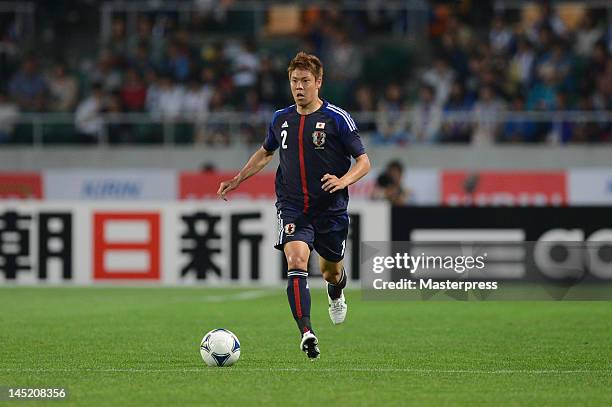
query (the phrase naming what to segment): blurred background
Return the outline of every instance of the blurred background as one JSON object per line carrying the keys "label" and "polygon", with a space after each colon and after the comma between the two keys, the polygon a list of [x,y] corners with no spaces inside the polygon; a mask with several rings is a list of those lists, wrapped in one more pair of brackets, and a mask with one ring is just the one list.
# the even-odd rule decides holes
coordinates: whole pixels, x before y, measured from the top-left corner
{"label": "blurred background", "polygon": [[170,283],[213,279],[275,282],[283,279],[282,263],[268,257],[275,237],[274,164],[241,186],[228,205],[216,201],[218,182],[235,174],[262,141],[273,112],[292,103],[285,66],[300,49],[320,56],[325,66],[322,96],[349,111],[356,120],[374,167],[370,175],[352,187],[353,277],[358,280],[359,240],[412,240],[410,223],[419,218],[419,228],[520,230],[497,239],[537,240],[551,230],[566,231],[565,239],[607,239],[612,193],[612,3],[608,1],[436,1],[416,0],[276,1],[204,0],[146,1],[42,0],[38,1],[0,1],[0,266],[1,279],[29,282],[50,279],[88,283],[100,279],[159,280]]}

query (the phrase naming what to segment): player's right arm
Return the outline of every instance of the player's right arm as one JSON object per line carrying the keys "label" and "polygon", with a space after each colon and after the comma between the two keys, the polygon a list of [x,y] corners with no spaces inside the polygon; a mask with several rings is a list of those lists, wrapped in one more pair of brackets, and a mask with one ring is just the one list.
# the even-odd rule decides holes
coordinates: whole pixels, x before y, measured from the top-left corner
{"label": "player's right arm", "polygon": [[252,155],[246,164],[238,174],[234,177],[232,179],[221,182],[217,193],[222,199],[227,200],[226,195],[229,192],[237,188],[243,181],[256,174],[260,171],[272,160],[275,150],[279,148],[279,144],[276,138],[274,125],[280,111],[277,111],[273,117],[271,122],[265,139],[262,146]]}
{"label": "player's right arm", "polygon": [[221,182],[217,193],[222,199],[227,200],[226,195],[229,192],[235,189],[245,180],[261,171],[272,159],[274,154],[274,150],[270,151],[266,150],[264,147],[260,147],[251,157],[239,173],[234,177],[232,179]]}

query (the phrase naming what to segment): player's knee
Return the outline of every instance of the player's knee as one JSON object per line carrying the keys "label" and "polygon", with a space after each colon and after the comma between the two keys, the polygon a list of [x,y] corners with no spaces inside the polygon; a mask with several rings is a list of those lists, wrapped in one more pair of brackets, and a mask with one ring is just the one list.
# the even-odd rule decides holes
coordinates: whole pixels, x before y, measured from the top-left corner
{"label": "player's knee", "polygon": [[308,262],[308,258],[305,256],[298,254],[291,254],[291,253],[287,255],[287,261],[289,270],[290,269],[296,269],[307,270]]}

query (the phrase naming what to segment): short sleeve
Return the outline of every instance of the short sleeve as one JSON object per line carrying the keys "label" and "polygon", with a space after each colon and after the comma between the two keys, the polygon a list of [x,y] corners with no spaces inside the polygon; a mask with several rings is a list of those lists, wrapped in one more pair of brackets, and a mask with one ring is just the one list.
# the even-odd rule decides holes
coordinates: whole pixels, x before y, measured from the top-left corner
{"label": "short sleeve", "polygon": [[342,115],[339,121],[340,133],[340,138],[342,142],[352,157],[355,158],[365,153],[365,149],[361,140],[358,128],[353,120],[349,115],[345,113],[346,116]]}
{"label": "short sleeve", "polygon": [[277,114],[275,114],[272,119],[271,123],[270,123],[266,137],[263,143],[263,148],[267,151],[274,151],[279,148],[279,144],[278,141],[275,136],[274,131],[274,127],[275,119],[277,118]]}

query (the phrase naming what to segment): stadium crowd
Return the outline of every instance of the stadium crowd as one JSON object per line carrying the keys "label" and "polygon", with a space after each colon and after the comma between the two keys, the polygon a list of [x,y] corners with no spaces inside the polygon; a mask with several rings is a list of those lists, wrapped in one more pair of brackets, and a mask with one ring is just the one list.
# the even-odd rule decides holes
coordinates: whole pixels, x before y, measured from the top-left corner
{"label": "stadium crowd", "polygon": [[[369,81],[363,77],[368,31],[377,28],[348,24],[339,10],[319,10],[316,16],[305,17],[300,35],[302,48],[321,56],[326,67],[323,97],[327,87],[333,89],[333,102],[347,107],[357,118],[361,129],[376,144],[440,143],[547,142],[556,143],[612,141],[612,124],[608,122],[570,122],[561,114],[548,121],[515,120],[503,121],[495,118],[506,111],[612,111],[612,22],[596,9],[587,10],[576,19],[562,18],[554,9],[543,3],[531,20],[519,13],[494,13],[486,25],[473,24],[447,6],[432,6],[429,20],[428,59],[414,61],[399,75]],[[158,119],[170,122],[189,120],[195,122],[194,140],[211,144],[230,143],[230,130],[226,123],[213,123],[206,119],[213,112],[242,112],[245,119],[238,126],[245,142],[259,142],[264,130],[263,124],[274,110],[288,104],[290,97],[286,80],[286,57],[262,51],[252,39],[193,43],[189,29],[146,15],[141,15],[134,30],[127,30],[125,18],[114,18],[109,36],[96,52],[98,59],[81,61],[71,66],[59,59],[38,58],[35,53],[22,53],[10,26],[0,34],[0,142],[10,140],[19,112],[75,112],[75,128],[83,141],[96,141],[105,130],[118,142],[137,142],[130,124],[114,121],[110,125],[100,117],[102,113],[145,112]],[[360,120],[360,112],[376,112],[375,120]]]}

